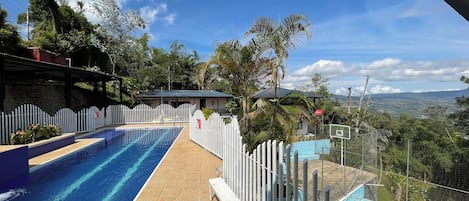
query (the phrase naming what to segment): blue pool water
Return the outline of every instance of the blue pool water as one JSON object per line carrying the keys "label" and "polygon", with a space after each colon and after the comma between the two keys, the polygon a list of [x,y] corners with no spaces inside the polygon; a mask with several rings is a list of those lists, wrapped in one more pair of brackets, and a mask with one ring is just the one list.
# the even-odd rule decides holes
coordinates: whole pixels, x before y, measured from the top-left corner
{"label": "blue pool water", "polygon": [[103,200],[132,200],[137,195],[139,191],[165,154],[180,132],[182,128],[153,128],[155,129],[122,130],[109,130],[86,136],[86,138],[105,138],[105,140],[98,144],[74,153],[62,158],[43,167],[36,168],[31,171],[29,185],[22,189],[18,189],[9,192],[12,196],[9,200]]}

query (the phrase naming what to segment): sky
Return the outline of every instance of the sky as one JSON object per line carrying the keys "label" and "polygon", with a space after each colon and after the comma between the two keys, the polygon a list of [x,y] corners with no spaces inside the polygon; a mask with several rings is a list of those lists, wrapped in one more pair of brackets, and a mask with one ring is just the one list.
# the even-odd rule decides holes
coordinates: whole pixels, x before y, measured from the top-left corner
{"label": "sky", "polygon": [[[312,39],[302,38],[299,46],[295,49],[290,50],[286,65],[286,75],[280,87],[295,89],[301,89],[311,82],[312,77],[316,72],[328,79],[330,93],[346,95],[348,87],[352,88],[352,95],[358,95],[363,90],[367,75],[370,77],[366,94],[455,90],[469,88],[459,80],[462,75],[469,76],[469,23],[443,0],[317,0],[233,0],[229,1],[205,0],[173,0],[169,1],[149,0],[117,0],[123,10],[131,9],[140,13],[146,23],[146,28],[133,33],[138,36],[145,32],[149,33],[151,37],[149,45],[158,48],[169,49],[170,44],[176,40],[190,51],[195,50],[201,57],[203,61],[209,60],[217,44],[229,40],[235,39],[246,41],[244,34],[259,17],[270,17],[278,22],[292,14],[301,14],[308,18],[311,23]],[[28,0],[0,0],[0,4],[9,12],[9,21],[15,24],[17,14],[26,11]],[[84,0],[87,19],[94,23],[99,23],[99,19],[93,14],[89,4],[92,0]],[[76,0],[67,0],[72,7],[76,7]],[[20,27],[21,32],[25,33],[25,27]]]}

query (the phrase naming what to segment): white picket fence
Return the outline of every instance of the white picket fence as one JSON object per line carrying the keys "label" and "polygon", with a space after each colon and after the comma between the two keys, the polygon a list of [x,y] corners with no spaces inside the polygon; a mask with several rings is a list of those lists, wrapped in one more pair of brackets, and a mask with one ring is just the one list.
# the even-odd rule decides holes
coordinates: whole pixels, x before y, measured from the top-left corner
{"label": "white picket fence", "polygon": [[206,121],[201,111],[197,111],[191,118],[190,137],[193,141],[200,145],[219,157],[223,160],[223,177],[228,185],[241,200],[252,201],[257,200],[261,201],[270,200],[276,200],[278,188],[273,189],[274,185],[283,187],[283,180],[281,185],[277,185],[280,183],[279,179],[283,172],[283,168],[279,168],[280,164],[284,165],[283,159],[285,151],[285,147],[283,142],[269,141],[258,146],[251,154],[246,151],[246,145],[243,144],[239,129],[238,121],[235,117],[231,119],[231,123],[225,124],[223,119],[218,114],[214,113]]}
{"label": "white picket fence", "polygon": [[14,133],[17,129],[26,129],[28,125],[36,123],[41,124],[54,124],[60,126],[65,133],[82,132],[86,132],[93,131],[97,128],[109,125],[124,124],[147,123],[187,122],[195,109],[195,106],[187,104],[182,105],[176,108],[166,104],[153,108],[147,105],[139,105],[131,109],[123,105],[113,105],[100,109],[94,106],[75,112],[68,108],[64,108],[51,115],[45,112],[40,108],[31,104],[19,105],[13,112],[9,113],[0,112],[0,144],[6,144],[9,142],[10,134]]}
{"label": "white picket fence", "polygon": [[223,119],[218,113],[214,113],[208,118],[210,119],[205,119],[203,113],[198,109],[191,118],[190,135],[191,140],[195,142],[206,149],[211,151],[215,155],[221,158],[223,157],[223,153],[224,131],[223,129],[225,124],[224,125]]}
{"label": "white picket fence", "polygon": [[5,114],[4,112],[0,112],[0,143],[3,144],[8,143],[9,139],[11,133],[13,133],[18,129],[25,129],[29,125],[34,123],[43,124],[53,124],[57,125],[61,127],[63,132],[90,131],[94,130],[95,126],[95,123],[89,113],[88,109],[84,109],[76,113],[70,109],[64,108],[58,111],[54,115],[50,115],[38,107],[34,105],[28,104],[18,106],[14,111],[9,114]]}
{"label": "white picket fence", "polygon": [[181,105],[177,108],[174,108],[170,105],[166,104],[160,105],[155,108],[153,108],[147,105],[142,104],[136,106],[133,108],[129,108],[123,105],[113,105],[109,106],[106,110],[106,125],[117,124],[127,124],[150,123],[180,122],[188,122],[190,117],[190,112],[193,106],[189,104],[185,104]]}

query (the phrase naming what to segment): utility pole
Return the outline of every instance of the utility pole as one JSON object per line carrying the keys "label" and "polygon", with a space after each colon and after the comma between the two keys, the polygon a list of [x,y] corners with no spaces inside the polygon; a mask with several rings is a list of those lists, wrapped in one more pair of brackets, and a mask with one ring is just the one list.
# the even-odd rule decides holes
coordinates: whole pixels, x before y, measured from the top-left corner
{"label": "utility pole", "polygon": [[404,200],[408,201],[409,199],[409,179],[410,163],[410,151],[411,143],[410,139],[408,139],[407,150],[407,158],[406,175],[406,199]]}
{"label": "utility pole", "polygon": [[170,65],[168,65],[168,91],[171,91],[171,74],[170,69],[171,71]]}
{"label": "utility pole", "polygon": [[28,14],[26,16],[27,20],[26,18],[27,30],[27,38],[29,44],[30,39],[29,34],[30,36],[29,23],[29,8],[27,8],[27,10],[26,14]]}

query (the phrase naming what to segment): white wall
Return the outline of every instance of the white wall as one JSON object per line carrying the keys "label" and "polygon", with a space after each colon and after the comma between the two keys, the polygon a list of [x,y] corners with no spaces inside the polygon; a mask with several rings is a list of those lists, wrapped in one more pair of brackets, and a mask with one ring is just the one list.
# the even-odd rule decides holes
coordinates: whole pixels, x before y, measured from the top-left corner
{"label": "white wall", "polygon": [[[168,102],[168,104],[170,104],[174,102],[188,102],[192,105],[196,105],[197,108],[200,108],[200,102],[201,99],[205,99],[206,101],[206,107],[216,111],[222,113],[226,112],[225,105],[228,101],[226,98],[163,98],[163,102]],[[152,99],[144,99],[143,102],[148,105],[152,107],[156,107],[161,104],[160,103],[160,98],[156,98]]]}

